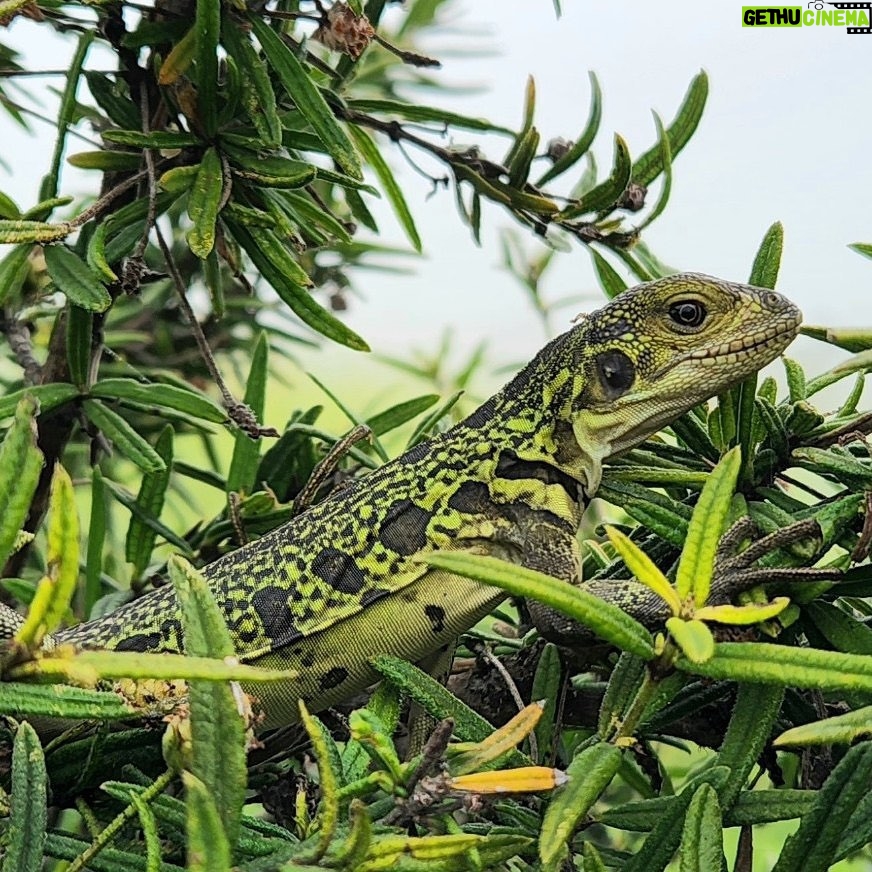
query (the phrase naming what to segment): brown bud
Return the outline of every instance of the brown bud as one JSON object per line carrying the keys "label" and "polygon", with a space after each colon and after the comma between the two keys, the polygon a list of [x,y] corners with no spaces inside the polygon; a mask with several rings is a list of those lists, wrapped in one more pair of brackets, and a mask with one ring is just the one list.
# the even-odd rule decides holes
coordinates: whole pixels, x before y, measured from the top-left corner
{"label": "brown bud", "polygon": [[312,36],[330,49],[346,54],[356,61],[374,38],[375,32],[367,17],[356,15],[346,2],[336,2],[327,12],[320,25]]}

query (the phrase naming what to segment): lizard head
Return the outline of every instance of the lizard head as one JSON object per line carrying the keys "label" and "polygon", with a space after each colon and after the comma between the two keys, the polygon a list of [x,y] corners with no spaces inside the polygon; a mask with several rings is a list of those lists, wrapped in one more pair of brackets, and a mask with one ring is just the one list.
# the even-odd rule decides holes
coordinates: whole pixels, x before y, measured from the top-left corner
{"label": "lizard head", "polygon": [[571,413],[573,433],[581,450],[585,490],[590,496],[599,484],[603,460],[627,449],[698,404],[730,388],[775,359],[798,333],[802,312],[787,299],[774,291],[730,282],[699,274],[685,272],[630,288],[577,326],[579,341],[575,346],[575,385]]}

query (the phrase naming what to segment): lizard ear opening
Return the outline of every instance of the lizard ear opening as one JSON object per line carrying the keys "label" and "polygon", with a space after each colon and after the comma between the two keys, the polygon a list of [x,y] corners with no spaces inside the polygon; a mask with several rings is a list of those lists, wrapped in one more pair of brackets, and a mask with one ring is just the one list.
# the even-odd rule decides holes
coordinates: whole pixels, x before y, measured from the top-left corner
{"label": "lizard ear opening", "polygon": [[634,384],[636,377],[636,368],[632,360],[623,352],[616,350],[611,350],[602,353],[596,357],[596,372],[604,394],[608,400],[615,400],[627,392]]}

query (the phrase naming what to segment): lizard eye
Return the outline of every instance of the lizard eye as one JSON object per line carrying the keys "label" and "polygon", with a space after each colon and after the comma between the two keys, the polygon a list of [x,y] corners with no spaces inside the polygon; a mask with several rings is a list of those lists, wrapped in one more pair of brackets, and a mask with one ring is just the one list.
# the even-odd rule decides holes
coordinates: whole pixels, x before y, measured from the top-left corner
{"label": "lizard eye", "polygon": [[613,400],[623,395],[634,384],[636,372],[634,362],[625,354],[616,350],[602,353],[596,359],[597,373],[607,399]]}
{"label": "lizard eye", "polygon": [[681,327],[692,328],[698,327],[702,324],[706,317],[707,311],[703,303],[695,300],[687,300],[674,303],[669,309],[669,315],[672,321]]}

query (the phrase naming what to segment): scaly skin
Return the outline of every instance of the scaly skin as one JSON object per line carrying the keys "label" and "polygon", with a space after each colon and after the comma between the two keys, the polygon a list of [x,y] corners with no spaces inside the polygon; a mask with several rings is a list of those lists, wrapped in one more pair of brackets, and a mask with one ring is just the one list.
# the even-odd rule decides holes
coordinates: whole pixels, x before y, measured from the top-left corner
{"label": "scaly skin", "polygon": [[[300,670],[298,681],[258,687],[269,727],[295,720],[299,697],[314,711],[330,705],[376,680],[368,659],[381,652],[416,661],[439,649],[488,613],[503,596],[499,590],[425,566],[414,555],[444,549],[494,555],[578,584],[579,551],[576,537],[585,498],[598,488],[603,460],[631,447],[694,406],[729,388],[774,359],[797,334],[801,312],[778,293],[685,273],[645,284],[626,292],[547,345],[506,387],[448,432],[418,446],[268,534],[202,569],[225,616],[242,662]],[[183,651],[181,627],[173,589],[162,587],[106,616],[57,633],[53,641],[88,648],[143,651]],[[649,624],[660,614],[656,602],[633,586],[604,584],[594,590]],[[585,644],[586,630],[547,609],[531,604],[536,622],[544,634],[568,644]],[[0,612],[0,633],[13,631],[13,617]]]}

